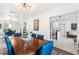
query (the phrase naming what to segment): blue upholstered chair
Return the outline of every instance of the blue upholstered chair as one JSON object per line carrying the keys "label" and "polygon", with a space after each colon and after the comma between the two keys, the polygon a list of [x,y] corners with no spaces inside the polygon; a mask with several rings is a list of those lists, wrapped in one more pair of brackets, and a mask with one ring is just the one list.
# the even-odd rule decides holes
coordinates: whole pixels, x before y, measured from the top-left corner
{"label": "blue upholstered chair", "polygon": [[37,35],[38,40],[39,39],[43,39],[42,40],[44,39],[44,35]]}
{"label": "blue upholstered chair", "polygon": [[51,55],[53,48],[53,44],[55,44],[51,41],[47,42],[49,43],[43,45],[39,50],[39,55]]}
{"label": "blue upholstered chair", "polygon": [[15,31],[9,30],[8,31],[4,33],[8,36],[9,36],[15,33],[13,32]]}
{"label": "blue upholstered chair", "polygon": [[21,36],[21,33],[16,32],[18,33],[16,33],[15,31],[14,36],[19,37]]}
{"label": "blue upholstered chair", "polygon": [[32,37],[36,38],[36,34],[32,33]]}
{"label": "blue upholstered chair", "polygon": [[15,53],[13,47],[9,38],[7,37],[9,36],[5,36],[5,40],[7,48],[7,51],[8,55],[15,55]]}

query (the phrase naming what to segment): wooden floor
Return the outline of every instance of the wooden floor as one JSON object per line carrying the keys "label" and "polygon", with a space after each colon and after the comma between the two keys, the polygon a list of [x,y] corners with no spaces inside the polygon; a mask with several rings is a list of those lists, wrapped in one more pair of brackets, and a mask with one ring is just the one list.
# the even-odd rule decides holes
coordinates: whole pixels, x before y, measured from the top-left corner
{"label": "wooden floor", "polygon": [[73,54],[68,52],[58,48],[54,47],[53,51],[53,55],[75,55]]}

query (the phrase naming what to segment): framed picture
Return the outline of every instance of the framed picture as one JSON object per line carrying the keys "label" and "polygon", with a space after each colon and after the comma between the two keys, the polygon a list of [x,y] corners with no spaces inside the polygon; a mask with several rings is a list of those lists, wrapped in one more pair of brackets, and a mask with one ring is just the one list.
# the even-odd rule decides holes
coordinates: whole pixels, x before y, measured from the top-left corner
{"label": "framed picture", "polygon": [[71,26],[71,30],[77,30],[77,23],[72,23]]}
{"label": "framed picture", "polygon": [[38,31],[39,29],[39,19],[35,19],[33,22],[33,30]]}
{"label": "framed picture", "polygon": [[26,31],[26,22],[24,22],[23,25],[23,31]]}

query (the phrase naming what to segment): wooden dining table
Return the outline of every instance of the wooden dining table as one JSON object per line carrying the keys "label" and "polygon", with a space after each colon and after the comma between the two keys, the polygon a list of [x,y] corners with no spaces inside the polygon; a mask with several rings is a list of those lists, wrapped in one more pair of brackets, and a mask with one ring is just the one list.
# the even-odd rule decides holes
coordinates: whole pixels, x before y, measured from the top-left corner
{"label": "wooden dining table", "polygon": [[12,36],[14,37],[10,37],[10,40],[13,46],[15,54],[18,55],[29,55],[31,53],[35,54],[37,50],[41,48],[42,45],[47,43],[49,41],[47,40],[43,40],[36,38],[32,37],[30,41],[29,40],[28,45],[26,41],[25,43],[22,39],[22,37],[16,37]]}

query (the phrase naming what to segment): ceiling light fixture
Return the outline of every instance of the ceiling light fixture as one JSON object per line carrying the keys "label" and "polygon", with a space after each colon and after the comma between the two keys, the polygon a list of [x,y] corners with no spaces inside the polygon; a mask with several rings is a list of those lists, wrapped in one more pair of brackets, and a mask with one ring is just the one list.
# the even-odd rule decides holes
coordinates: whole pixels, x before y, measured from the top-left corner
{"label": "ceiling light fixture", "polygon": [[17,8],[19,10],[22,12],[29,12],[31,9],[32,5],[29,3],[22,3],[18,5]]}

